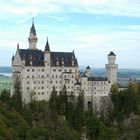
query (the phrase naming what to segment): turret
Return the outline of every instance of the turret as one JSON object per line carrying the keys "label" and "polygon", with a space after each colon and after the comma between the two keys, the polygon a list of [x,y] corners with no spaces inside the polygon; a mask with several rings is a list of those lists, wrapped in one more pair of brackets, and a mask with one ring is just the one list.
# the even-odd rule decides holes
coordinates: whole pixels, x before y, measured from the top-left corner
{"label": "turret", "polygon": [[87,66],[85,74],[87,77],[91,77],[92,73],[91,75],[91,68],[88,66]]}
{"label": "turret", "polygon": [[29,49],[33,49],[33,50],[37,49],[37,39],[38,41],[36,34],[36,30],[34,24],[34,19],[32,23],[32,24],[29,35],[28,39],[29,45]]}
{"label": "turret", "polygon": [[112,50],[108,55],[108,64],[105,65],[106,67],[107,72],[107,76],[108,80],[111,84],[112,85],[117,83],[117,74],[118,66],[119,65],[115,64],[116,56],[114,52]]}
{"label": "turret", "polygon": [[50,48],[48,40],[48,36],[47,38],[47,41],[45,46],[44,55],[44,63],[48,65],[50,61]]}

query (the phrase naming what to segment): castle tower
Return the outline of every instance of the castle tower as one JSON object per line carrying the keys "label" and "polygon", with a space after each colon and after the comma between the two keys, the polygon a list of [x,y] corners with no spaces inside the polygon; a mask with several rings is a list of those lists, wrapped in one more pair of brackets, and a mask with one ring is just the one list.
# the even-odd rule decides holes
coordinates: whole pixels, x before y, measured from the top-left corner
{"label": "castle tower", "polygon": [[107,72],[107,76],[108,80],[111,84],[112,85],[117,83],[117,74],[118,66],[119,65],[115,64],[116,56],[114,53],[114,52],[111,51],[108,55],[108,64],[105,65]]}
{"label": "castle tower", "polygon": [[91,75],[91,68],[88,66],[87,65],[86,72],[85,73],[87,77],[91,77],[92,73]]}
{"label": "castle tower", "polygon": [[50,75],[51,71],[51,63],[50,52],[50,48],[48,40],[48,37],[47,40],[44,51],[44,58],[45,72],[45,77],[47,77],[45,80],[45,92],[46,90],[48,97],[47,95],[47,100],[49,100],[49,98],[50,94],[49,94],[51,90],[52,92],[52,89],[50,85],[50,83],[52,80]]}
{"label": "castle tower", "polygon": [[37,39],[38,41],[36,34],[36,32],[34,24],[34,19],[32,23],[32,24],[29,35],[28,39],[29,45],[29,49],[35,49],[33,50],[37,49]]}
{"label": "castle tower", "polygon": [[45,46],[44,55],[44,61],[45,65],[50,65],[50,48],[48,40],[48,36],[47,38],[47,41]]}

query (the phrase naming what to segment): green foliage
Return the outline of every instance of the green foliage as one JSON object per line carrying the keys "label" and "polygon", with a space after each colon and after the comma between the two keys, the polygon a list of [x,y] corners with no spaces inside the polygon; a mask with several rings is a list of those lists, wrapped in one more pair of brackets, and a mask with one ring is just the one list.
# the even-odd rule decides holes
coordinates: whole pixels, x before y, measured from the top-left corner
{"label": "green foliage", "polygon": [[95,139],[108,140],[113,140],[117,139],[115,131],[113,128],[109,128],[106,126],[105,125],[103,122],[94,116],[90,116],[87,120],[87,125],[86,123],[87,129],[87,135],[89,138],[95,140],[93,139],[97,140]]}
{"label": "green foliage", "polygon": [[0,100],[6,103],[9,103],[10,101],[10,91],[4,89],[3,91],[2,89],[0,96]]}
{"label": "green foliage", "polygon": [[50,99],[49,100],[49,104],[50,116],[54,122],[55,121],[57,120],[57,114],[58,116],[57,111],[57,90],[56,92],[55,88],[54,86]]}
{"label": "green foliage", "polygon": [[92,106],[87,110],[85,112],[84,103],[84,94],[82,91],[77,98],[73,93],[69,94],[68,95],[65,85],[63,89],[58,95],[54,87],[48,102],[44,101],[36,101],[32,100],[32,102],[22,107],[21,98],[20,83],[18,80],[15,86],[15,91],[13,96],[11,99],[9,91],[3,90],[0,95],[0,139],[5,140],[67,140],[81,140],[82,136],[87,138],[87,140],[115,140],[119,139],[126,140],[124,139],[131,140],[140,139],[140,85],[129,85],[128,89],[120,92],[116,86],[112,87],[112,94],[111,96],[112,104],[110,104],[109,109],[106,116],[97,116],[92,110]]}
{"label": "green foliage", "polygon": [[84,94],[85,93],[81,92],[78,97],[76,106],[75,111],[74,122],[74,126],[77,131],[82,132],[83,131],[84,123],[85,123],[84,120]]}
{"label": "green foliage", "polygon": [[21,111],[22,109],[22,99],[21,90],[21,86],[19,78],[17,77],[14,84],[14,92],[11,100],[11,104],[17,111]]}
{"label": "green foliage", "polygon": [[66,88],[65,85],[62,91],[61,90],[57,98],[57,102],[58,112],[59,115],[65,115],[66,117],[68,110],[68,97]]}

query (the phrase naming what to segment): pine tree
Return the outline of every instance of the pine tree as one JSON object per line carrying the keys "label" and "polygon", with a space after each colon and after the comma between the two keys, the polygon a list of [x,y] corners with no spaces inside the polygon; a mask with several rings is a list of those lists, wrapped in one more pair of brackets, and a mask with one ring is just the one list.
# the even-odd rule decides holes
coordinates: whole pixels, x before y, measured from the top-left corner
{"label": "pine tree", "polygon": [[58,110],[59,115],[67,116],[68,108],[68,97],[67,92],[65,84],[64,87],[62,91],[61,90],[58,96],[57,104]]}
{"label": "pine tree", "polygon": [[82,133],[84,125],[84,92],[82,91],[79,95],[77,101],[75,112],[74,122],[74,126],[76,130]]}
{"label": "pine tree", "polygon": [[73,93],[72,91],[68,98],[68,111],[66,117],[68,122],[71,128],[72,127],[73,129],[74,125],[74,121],[75,109],[76,105],[75,104],[75,97]]}
{"label": "pine tree", "polygon": [[6,103],[9,103],[10,99],[10,91],[9,91],[5,89],[3,91],[2,89],[0,96],[0,100],[1,100]]}
{"label": "pine tree", "polygon": [[21,88],[20,79],[17,77],[14,84],[14,92],[12,97],[11,104],[17,111],[21,111],[22,109],[22,99]]}
{"label": "pine tree", "polygon": [[54,122],[56,121],[58,113],[57,115],[57,90],[56,92],[55,87],[53,87],[53,90],[49,100],[49,106],[50,116]]}

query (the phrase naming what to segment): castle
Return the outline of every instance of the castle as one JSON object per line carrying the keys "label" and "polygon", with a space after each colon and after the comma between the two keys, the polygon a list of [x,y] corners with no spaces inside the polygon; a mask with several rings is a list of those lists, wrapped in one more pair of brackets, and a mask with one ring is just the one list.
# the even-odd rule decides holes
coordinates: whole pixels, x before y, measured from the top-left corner
{"label": "castle", "polygon": [[117,82],[117,72],[118,66],[115,62],[116,56],[112,51],[108,54],[108,64],[105,65],[107,72],[107,78],[101,77],[94,77],[89,66],[87,66],[85,72],[80,73],[79,70],[78,61],[76,58],[74,51],[70,52],[51,52],[48,38],[43,51],[38,49],[37,46],[37,42],[38,40],[34,23],[33,21],[30,31],[28,39],[29,45],[29,49],[20,49],[19,44],[17,45],[17,49],[16,53],[12,58],[13,80],[14,84],[16,77],[19,77],[21,84],[22,95],[22,99],[24,103],[29,103],[32,98],[36,100],[49,100],[53,88],[55,85],[55,88],[58,93],[63,89],[64,85],[66,86],[69,95],[72,91],[77,97],[81,91],[84,91],[86,102],[87,105],[94,101],[98,103],[101,97],[105,97],[109,95],[111,86]]}

